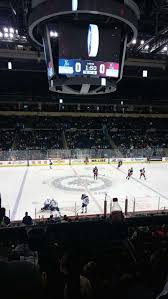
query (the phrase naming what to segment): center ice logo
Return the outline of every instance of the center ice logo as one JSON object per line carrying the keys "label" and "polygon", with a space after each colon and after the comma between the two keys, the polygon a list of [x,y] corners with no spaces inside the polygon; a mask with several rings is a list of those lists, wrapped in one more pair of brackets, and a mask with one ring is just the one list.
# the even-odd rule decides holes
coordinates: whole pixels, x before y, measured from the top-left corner
{"label": "center ice logo", "polygon": [[111,187],[111,181],[108,179],[104,177],[99,177],[99,179],[95,181],[94,181],[92,176],[83,176],[79,177],[71,176],[67,176],[69,177],[65,177],[54,180],[52,183],[54,186],[56,188],[68,191],[82,192],[86,190],[86,188],[91,191],[95,191],[100,190]]}

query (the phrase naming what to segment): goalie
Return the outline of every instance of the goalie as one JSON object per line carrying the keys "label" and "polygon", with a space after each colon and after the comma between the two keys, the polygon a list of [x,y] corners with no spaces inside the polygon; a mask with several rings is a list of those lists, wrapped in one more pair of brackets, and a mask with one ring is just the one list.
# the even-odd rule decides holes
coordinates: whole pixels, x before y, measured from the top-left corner
{"label": "goalie", "polygon": [[57,211],[59,214],[60,216],[60,209],[59,209],[57,201],[56,201],[53,199],[49,200],[51,199],[46,199],[46,202],[45,200],[44,205],[42,209],[40,210],[43,211],[51,211],[49,212]]}
{"label": "goalie", "polygon": [[44,203],[44,205],[42,209],[41,207],[41,211],[45,211],[49,210],[50,204],[50,200],[51,199],[47,198]]}

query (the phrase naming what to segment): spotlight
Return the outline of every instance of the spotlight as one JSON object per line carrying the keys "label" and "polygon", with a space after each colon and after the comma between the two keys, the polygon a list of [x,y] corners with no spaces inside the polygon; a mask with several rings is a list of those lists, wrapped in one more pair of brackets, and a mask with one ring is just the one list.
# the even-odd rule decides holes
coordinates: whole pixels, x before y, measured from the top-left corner
{"label": "spotlight", "polygon": [[58,33],[56,32],[54,32],[54,37],[58,37]]}
{"label": "spotlight", "polygon": [[163,48],[164,49],[162,50],[166,52],[168,49],[168,47],[166,46]]}
{"label": "spotlight", "polygon": [[8,33],[8,28],[6,27],[4,27],[4,32],[7,33]]}
{"label": "spotlight", "polygon": [[63,99],[59,99],[59,103],[62,104],[63,104]]}
{"label": "spotlight", "polygon": [[143,45],[144,44],[144,40],[141,40],[140,44]]}
{"label": "spotlight", "polygon": [[4,37],[3,36],[2,32],[0,32],[0,38]]}
{"label": "spotlight", "polygon": [[133,39],[132,44],[136,44],[137,40],[136,42],[136,39]]}
{"label": "spotlight", "polygon": [[15,30],[15,31],[18,36],[18,30]]}

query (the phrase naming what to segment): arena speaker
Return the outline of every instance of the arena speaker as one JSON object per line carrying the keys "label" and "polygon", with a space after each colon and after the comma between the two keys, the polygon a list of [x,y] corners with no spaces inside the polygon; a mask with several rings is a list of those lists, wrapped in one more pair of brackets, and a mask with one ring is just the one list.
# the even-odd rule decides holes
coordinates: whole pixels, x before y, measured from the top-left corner
{"label": "arena speaker", "polygon": [[44,48],[49,86],[50,91],[67,94],[74,94],[89,95],[110,93],[116,91],[118,82],[122,79],[125,59],[126,49],[133,39],[137,39],[137,34],[138,20],[140,16],[139,10],[136,4],[131,0],[93,0],[32,0],[32,9],[29,18],[29,35],[32,41],[39,46]]}

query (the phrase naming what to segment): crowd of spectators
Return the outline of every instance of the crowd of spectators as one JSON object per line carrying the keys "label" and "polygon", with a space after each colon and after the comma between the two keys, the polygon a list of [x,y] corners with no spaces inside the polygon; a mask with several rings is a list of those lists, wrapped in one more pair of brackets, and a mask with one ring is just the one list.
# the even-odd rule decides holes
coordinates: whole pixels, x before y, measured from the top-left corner
{"label": "crowd of spectators", "polygon": [[18,137],[16,142],[15,143],[15,148],[18,150],[32,149],[33,150],[58,149],[63,148],[63,144],[61,132],[57,130],[48,130],[50,129],[44,130],[20,130],[17,135]]}
{"label": "crowd of spectators", "polygon": [[110,144],[108,140],[103,131],[104,130],[88,130],[84,129],[86,130],[72,130],[66,131],[66,137],[68,148],[73,149],[78,148],[99,149],[106,149],[110,148]]}
{"label": "crowd of spectators", "polygon": [[12,148],[15,137],[15,130],[4,129],[0,129],[0,151],[3,151],[8,150]]}
{"label": "crowd of spectators", "polygon": [[8,117],[2,116],[0,122],[0,147],[1,151],[14,149],[19,150],[33,149],[36,150],[59,149],[65,148],[70,149],[84,148],[91,149],[117,149],[123,156],[129,156],[137,150],[142,150],[143,155],[162,155],[162,148],[168,148],[168,133],[167,118],[146,118],[110,117],[104,117],[100,118],[94,117],[48,117],[32,116],[34,117],[14,116]]}
{"label": "crowd of spectators", "polygon": [[[12,232],[7,232],[11,239],[5,239],[5,230],[3,227],[3,236],[1,232],[0,255],[1,260],[0,265],[1,291],[6,291],[6,298],[43,298],[72,299],[76,298],[87,299],[98,299],[102,298],[121,299],[125,298],[132,299],[168,299],[167,279],[168,271],[167,265],[168,259],[168,226],[165,224],[139,224],[131,220],[127,226],[127,234],[121,234],[119,238],[108,237],[108,229],[114,231],[116,236],[120,234],[121,227],[117,225],[113,228],[113,223],[110,224],[108,219],[102,219],[96,220],[92,219],[75,220],[70,222],[66,216],[62,224],[49,224],[49,226],[33,226],[27,214],[23,220],[25,232],[21,231],[21,236],[19,239],[19,233],[15,234],[16,240],[14,241]],[[66,231],[71,232],[68,241],[66,239]],[[83,231],[86,234],[78,234],[78,229]],[[95,237],[100,233],[101,237],[99,240]],[[7,292],[5,288],[7,284],[10,288]],[[105,224],[110,225],[109,229]],[[21,238],[25,240],[23,244]],[[59,226],[59,230],[55,227]]]}
{"label": "crowd of spectators", "polygon": [[167,119],[162,119],[156,118],[152,119],[148,118],[115,118],[111,119],[108,119],[107,126],[111,137],[116,146],[121,153],[126,156],[130,156],[132,152],[135,157],[137,150],[142,150],[143,155],[152,156],[162,155],[162,149],[168,147],[168,132]]}

